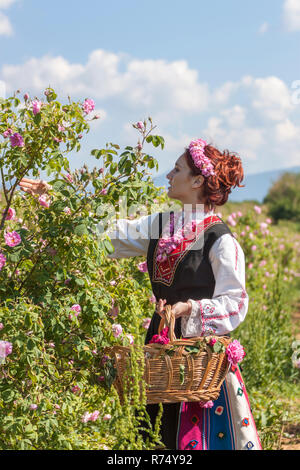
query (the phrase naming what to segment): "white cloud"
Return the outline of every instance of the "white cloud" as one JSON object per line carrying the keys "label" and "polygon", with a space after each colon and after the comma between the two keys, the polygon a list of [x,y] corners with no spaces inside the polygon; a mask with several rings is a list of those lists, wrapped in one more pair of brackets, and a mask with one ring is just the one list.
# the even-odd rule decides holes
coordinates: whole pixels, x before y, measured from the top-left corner
{"label": "white cloud", "polygon": [[[0,11],[0,35],[7,36],[11,36],[13,33],[13,28],[9,19],[2,11]],[[0,10],[2,10],[9,8],[12,4],[16,2],[16,0],[0,0]]]}
{"label": "white cloud", "polygon": [[[61,100],[68,95],[73,99],[93,98],[99,108],[94,114],[100,114],[101,118],[93,122],[95,139],[104,139],[108,133],[110,141],[136,141],[136,133],[128,123],[143,119],[150,115],[159,128],[159,134],[165,137],[165,150],[155,149],[159,161],[160,171],[165,171],[193,138],[201,137],[221,150],[228,149],[237,152],[252,172],[264,171],[282,166],[282,158],[288,145],[290,161],[297,161],[300,146],[299,137],[300,107],[292,104],[292,89],[276,76],[262,77],[243,76],[238,80],[221,83],[217,88],[211,89],[201,78],[200,73],[192,69],[186,61],[141,60],[99,49],[91,52],[86,63],[74,63],[61,56],[45,56],[38,58],[32,57],[23,63],[15,65],[4,65],[0,71],[0,77],[7,86],[7,96],[17,89],[41,96],[44,88],[50,85],[57,91]],[[109,108],[109,120],[105,113]]]}
{"label": "white cloud", "polygon": [[261,24],[258,31],[261,34],[265,34],[269,29],[269,23],[267,22],[265,22]]}
{"label": "white cloud", "polygon": [[282,122],[278,123],[276,126],[276,133],[275,135],[278,142],[284,142],[297,139],[296,140],[300,143],[300,127],[298,127],[288,119],[287,119]]}
{"label": "white cloud", "polygon": [[248,77],[244,81],[245,85],[249,87],[253,97],[252,106],[259,111],[261,115],[270,120],[279,121],[287,117],[288,113],[292,111],[293,107],[292,103],[290,90],[282,80],[276,77],[273,76],[269,77],[256,79]]}
{"label": "white cloud", "polygon": [[16,2],[16,0],[0,0],[0,9],[4,9],[9,8],[12,4]]}
{"label": "white cloud", "polygon": [[0,35],[6,36],[10,36],[13,34],[13,30],[12,26],[8,17],[0,11]]}
{"label": "white cloud", "polygon": [[[236,127],[234,122],[230,121],[230,116],[227,112],[225,115],[225,119],[214,116],[209,119],[206,128],[203,133],[206,137],[206,140],[221,150],[226,149],[236,152],[245,160],[256,160],[258,155],[259,148],[263,145],[265,132],[263,129],[250,127],[245,124],[243,127]],[[231,127],[233,123],[235,125]]]}
{"label": "white cloud", "polygon": [[219,113],[225,117],[230,127],[237,128],[241,128],[245,123],[245,122],[247,111],[246,109],[238,105],[236,105],[231,108],[223,110]]}
{"label": "white cloud", "polygon": [[284,24],[287,30],[291,32],[298,31],[300,31],[300,0],[286,0],[284,1],[283,10],[283,16]]}
{"label": "white cloud", "polygon": [[212,97],[213,103],[220,105],[228,103],[229,100],[234,92],[239,88],[240,84],[237,82],[232,82],[228,81],[230,82],[226,82],[223,84],[213,92]]}
{"label": "white cloud", "polygon": [[209,93],[207,84],[199,82],[197,71],[189,68],[186,61],[167,62],[162,60],[144,60],[131,59],[125,60],[121,54],[115,54],[101,50],[95,50],[89,56],[86,64],[71,63],[61,56],[56,57],[46,56],[39,59],[33,57],[21,65],[5,65],[2,69],[2,77],[9,84],[11,92],[20,87],[20,77],[22,77],[22,87],[38,92],[49,84],[55,88],[71,95],[93,96],[100,99],[117,98],[134,107],[138,106],[150,109],[160,102],[160,110],[169,113],[173,111],[183,111],[189,113],[198,113],[207,109],[209,101]]}

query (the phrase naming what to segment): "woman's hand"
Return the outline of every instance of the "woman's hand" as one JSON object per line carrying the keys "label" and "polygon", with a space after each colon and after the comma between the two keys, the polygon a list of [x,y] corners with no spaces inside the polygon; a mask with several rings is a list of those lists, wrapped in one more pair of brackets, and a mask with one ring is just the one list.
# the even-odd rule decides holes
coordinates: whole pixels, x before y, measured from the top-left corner
{"label": "woman's hand", "polygon": [[[189,302],[176,302],[172,307],[172,313],[176,319],[183,316],[189,316],[191,313],[192,308],[192,304]],[[166,299],[159,299],[159,300],[156,305],[156,313],[158,313],[163,319],[165,309]]]}
{"label": "woman's hand", "polygon": [[20,182],[19,184],[22,190],[32,195],[37,195],[39,196],[44,194],[48,192],[48,191],[51,187],[47,182],[40,180],[36,180],[25,178],[23,178]]}
{"label": "woman's hand", "polygon": [[176,302],[172,307],[172,313],[176,319],[183,316],[189,316],[191,313],[192,308],[192,304],[189,302]]}

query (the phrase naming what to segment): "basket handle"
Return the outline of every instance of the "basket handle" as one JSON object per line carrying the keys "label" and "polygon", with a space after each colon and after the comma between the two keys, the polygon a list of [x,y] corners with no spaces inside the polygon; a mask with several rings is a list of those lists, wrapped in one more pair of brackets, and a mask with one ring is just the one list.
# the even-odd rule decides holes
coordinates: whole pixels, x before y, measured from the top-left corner
{"label": "basket handle", "polygon": [[176,340],[175,330],[174,332],[175,324],[175,318],[173,313],[172,315],[172,306],[170,305],[166,305],[165,310],[165,314],[161,319],[158,330],[158,334],[160,334],[163,329],[163,328],[168,327],[169,329],[168,336],[171,342]]}

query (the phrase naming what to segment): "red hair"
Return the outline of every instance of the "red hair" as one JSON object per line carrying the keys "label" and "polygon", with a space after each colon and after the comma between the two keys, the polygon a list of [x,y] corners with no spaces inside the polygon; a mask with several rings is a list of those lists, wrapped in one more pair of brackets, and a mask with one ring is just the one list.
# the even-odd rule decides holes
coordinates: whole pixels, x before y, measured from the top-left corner
{"label": "red hair", "polygon": [[[204,150],[205,156],[209,158],[214,166],[214,170],[215,174],[204,178],[204,182],[201,188],[204,201],[210,208],[223,205],[227,202],[232,187],[243,187],[245,186],[240,184],[244,177],[244,173],[240,157],[234,152],[229,152],[227,149],[221,152],[216,148],[211,145],[206,145]],[[194,165],[191,155],[188,149],[186,149],[185,154],[187,162],[191,170],[191,175],[201,175],[201,170]]]}

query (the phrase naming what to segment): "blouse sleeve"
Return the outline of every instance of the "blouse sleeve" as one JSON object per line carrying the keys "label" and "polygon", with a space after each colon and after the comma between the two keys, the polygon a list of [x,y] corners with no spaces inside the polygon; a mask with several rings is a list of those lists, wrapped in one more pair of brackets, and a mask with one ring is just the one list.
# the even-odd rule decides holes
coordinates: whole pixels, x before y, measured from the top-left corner
{"label": "blouse sleeve", "polygon": [[199,300],[189,299],[192,305],[192,311],[190,316],[182,318],[181,324],[183,337],[202,336],[213,334],[220,335],[224,335],[236,329],[241,322],[244,321],[248,308],[249,299],[245,287],[245,259],[243,251],[240,245],[232,235],[228,234],[224,234],[213,244],[209,252],[209,257],[214,275],[215,279],[215,289],[212,299],[203,299]]}
{"label": "blouse sleeve", "polygon": [[115,219],[113,226],[107,234],[109,237],[114,248],[114,252],[107,257],[112,258],[127,258],[137,256],[146,256],[149,244],[151,229],[151,224],[155,214],[144,216],[134,220],[122,219]]}

